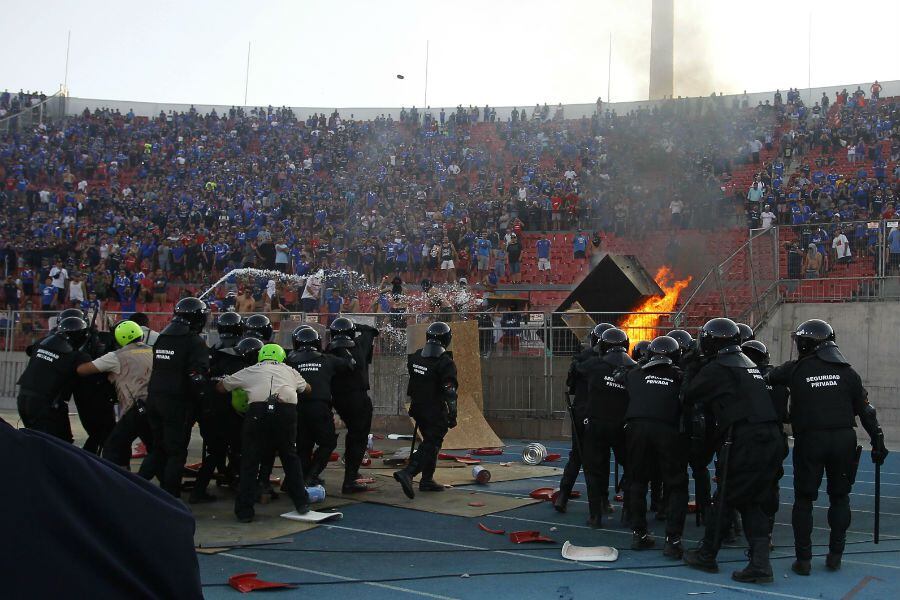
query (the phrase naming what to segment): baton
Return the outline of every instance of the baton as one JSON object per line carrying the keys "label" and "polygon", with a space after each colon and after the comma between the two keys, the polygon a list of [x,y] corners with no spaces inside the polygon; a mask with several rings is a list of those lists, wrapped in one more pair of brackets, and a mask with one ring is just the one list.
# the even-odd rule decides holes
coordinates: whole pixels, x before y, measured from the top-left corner
{"label": "baton", "polygon": [[721,535],[722,523],[724,515],[724,509],[726,488],[730,451],[732,444],[732,426],[729,426],[723,449],[719,456],[720,463],[722,463],[722,474],[716,491],[717,503],[717,510],[715,518],[715,526],[713,542],[713,548],[718,548]]}
{"label": "baton", "polygon": [[584,457],[581,445],[581,443],[576,424],[576,419],[573,402],[571,400],[571,396],[567,391],[565,394],[565,400],[569,411],[572,424],[573,443],[578,453],[582,463],[584,462]]}
{"label": "baton", "polygon": [[875,478],[874,482],[875,488],[874,528],[874,538],[873,540],[875,544],[879,543],[880,534],[879,530],[880,528],[880,488],[881,484],[880,480],[881,470],[881,464],[876,463],[875,468]]}

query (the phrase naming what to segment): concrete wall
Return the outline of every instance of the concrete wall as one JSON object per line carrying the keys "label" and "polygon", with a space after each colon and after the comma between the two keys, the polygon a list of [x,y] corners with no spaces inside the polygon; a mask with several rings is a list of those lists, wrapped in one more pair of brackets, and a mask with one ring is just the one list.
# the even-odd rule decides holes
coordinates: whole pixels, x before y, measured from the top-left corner
{"label": "concrete wall", "polygon": [[869,393],[870,401],[876,408],[887,439],[894,444],[900,443],[900,354],[900,301],[885,302],[835,303],[807,303],[785,304],[779,307],[756,336],[769,347],[773,364],[778,364],[797,356],[790,335],[799,322],[814,318],[826,320],[834,327],[841,351],[859,373]]}

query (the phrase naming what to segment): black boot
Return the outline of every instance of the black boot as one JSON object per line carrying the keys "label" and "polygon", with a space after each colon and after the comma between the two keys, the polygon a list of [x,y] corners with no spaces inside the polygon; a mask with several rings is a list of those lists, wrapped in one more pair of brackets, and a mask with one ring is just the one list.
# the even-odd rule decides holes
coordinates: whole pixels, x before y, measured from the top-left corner
{"label": "black boot", "polygon": [[647,550],[655,546],[655,542],[654,538],[645,532],[637,532],[633,532],[631,549],[638,551]]}
{"label": "black boot", "polygon": [[773,574],[771,564],[769,560],[769,541],[767,536],[763,538],[754,538],[750,540],[750,547],[748,551],[749,559],[748,565],[742,571],[736,571],[732,573],[732,579],[742,583],[771,583],[773,580]]}
{"label": "black boot", "polygon": [[425,480],[424,476],[420,481],[419,486],[419,491],[426,492],[441,492],[445,491],[445,487],[441,484],[437,482],[430,478]]}
{"label": "black boot", "polygon": [[569,491],[561,488],[559,492],[556,495],[553,501],[553,506],[557,512],[564,513],[567,511],[567,506],[570,494]]}
{"label": "black boot", "polygon": [[413,499],[415,496],[415,492],[413,488],[413,482],[412,475],[404,469],[403,470],[397,471],[393,473],[393,478],[400,483],[404,493],[408,498]]}
{"label": "black boot", "polygon": [[593,529],[597,529],[602,528],[602,516],[598,515],[590,515],[587,521],[587,525]]}
{"label": "black boot", "polygon": [[842,557],[845,547],[845,537],[842,535],[838,536],[832,531],[829,542],[829,551],[826,557],[826,568],[830,571],[838,571],[841,567]]}
{"label": "black boot", "polygon": [[346,477],[342,485],[342,493],[345,494],[360,493],[368,491],[369,488],[364,484],[357,481],[358,475]]}
{"label": "black boot", "polygon": [[809,576],[811,571],[811,560],[797,559],[791,564],[791,570],[795,573],[802,576]]}
{"label": "black boot", "polygon": [[676,536],[667,536],[665,542],[663,553],[664,556],[678,560],[683,559],[684,552],[681,538]]}
{"label": "black boot", "polygon": [[309,513],[310,509],[309,504],[304,502],[305,503],[295,504],[295,509],[298,514],[303,515]]}
{"label": "black boot", "polygon": [[683,561],[689,566],[710,573],[718,573],[719,570],[715,555],[711,553],[703,541],[697,548],[686,551],[683,555]]}

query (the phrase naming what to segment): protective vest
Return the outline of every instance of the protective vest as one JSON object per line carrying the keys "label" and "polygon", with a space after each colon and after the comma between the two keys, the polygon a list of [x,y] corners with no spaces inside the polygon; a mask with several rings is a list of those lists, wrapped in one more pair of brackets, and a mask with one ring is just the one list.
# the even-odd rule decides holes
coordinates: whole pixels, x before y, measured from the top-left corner
{"label": "protective vest", "polygon": [[615,366],[599,357],[595,356],[577,365],[576,370],[588,378],[588,402],[587,417],[613,425],[621,423],[624,419],[628,403],[628,395],[624,384],[616,380],[615,376],[620,367]]}
{"label": "protective vest", "polygon": [[284,362],[299,372],[312,388],[311,396],[303,396],[299,402],[319,401],[331,404],[332,398],[332,380],[340,372],[347,372],[351,369],[349,361],[332,355],[327,355],[317,351],[304,350],[291,352]]}
{"label": "protective vest", "polygon": [[148,396],[163,395],[185,395],[192,391],[199,391],[192,388],[197,377],[205,378],[209,365],[209,351],[200,336],[189,332],[186,326],[172,323],[162,332],[153,348],[153,363]]}
{"label": "protective vest", "polygon": [[679,424],[681,412],[680,405],[680,393],[682,374],[678,368],[668,364],[660,364],[651,368],[632,369],[625,378],[625,383],[628,394],[628,404],[625,416],[626,420],[635,419],[648,419],[663,422],[677,428]]}
{"label": "protective vest", "polygon": [[76,366],[91,359],[86,353],[73,349],[66,339],[58,335],[50,335],[39,343],[33,350],[33,354],[18,381],[20,393],[40,396],[47,399],[48,404],[68,401],[77,380]]}
{"label": "protective vest", "polygon": [[423,357],[421,349],[408,356],[407,367],[409,378],[407,393],[411,398],[413,407],[438,407],[443,408],[444,400],[444,385],[449,383],[455,388],[457,384],[456,377],[456,366],[452,359],[452,353],[446,352],[437,357]]}
{"label": "protective vest", "polygon": [[352,371],[346,376],[338,378],[333,381],[332,389],[333,395],[341,395],[354,392],[370,390],[369,375],[369,365],[372,361],[374,339],[378,334],[378,329],[358,323],[354,348],[338,348],[332,349],[329,344],[328,353],[346,359],[348,350],[356,363]]}
{"label": "protective vest", "polygon": [[[775,385],[767,383],[767,389],[771,397],[779,422],[784,423],[788,423],[790,418],[789,414],[788,405],[790,394],[789,389],[783,385]],[[764,375],[772,371],[774,367],[770,364],[760,368]]]}
{"label": "protective vest", "polygon": [[690,384],[687,394],[694,405],[700,404],[712,411],[716,418],[716,437],[721,438],[730,426],[744,422],[751,423],[777,422],[777,416],[763,376],[758,367],[733,367],[724,365],[717,357],[701,368]]}
{"label": "protective vest", "polygon": [[792,427],[795,434],[810,431],[856,427],[853,399],[864,394],[859,376],[852,367],[824,361],[816,354],[796,360],[788,384],[791,395],[791,417]]}
{"label": "protective vest", "polygon": [[135,400],[146,400],[148,387],[153,363],[153,348],[142,342],[134,342],[115,351],[116,356],[120,364],[119,373],[110,373],[109,377],[115,386],[118,400],[122,414],[132,406]]}
{"label": "protective vest", "polygon": [[566,383],[570,394],[573,394],[573,404],[576,419],[583,419],[587,416],[589,403],[589,378],[578,372],[577,365],[595,356],[596,355],[591,348],[587,348],[574,356],[568,374]]}

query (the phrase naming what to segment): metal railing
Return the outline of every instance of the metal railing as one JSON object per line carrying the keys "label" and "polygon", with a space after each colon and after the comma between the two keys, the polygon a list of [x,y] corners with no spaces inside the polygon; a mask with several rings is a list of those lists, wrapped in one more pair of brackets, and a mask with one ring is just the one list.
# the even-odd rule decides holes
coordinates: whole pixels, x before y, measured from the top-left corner
{"label": "metal railing", "polygon": [[17,112],[0,119],[0,132],[5,133],[13,132],[32,127],[38,124],[61,119],[66,115],[66,93],[61,89],[54,94],[48,97],[43,101],[33,105],[23,107]]}

